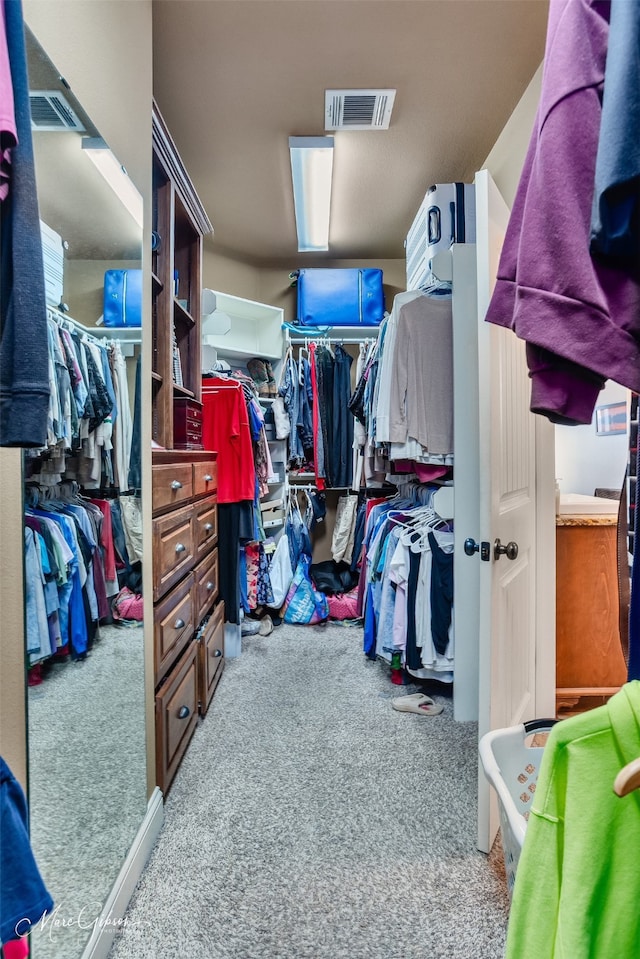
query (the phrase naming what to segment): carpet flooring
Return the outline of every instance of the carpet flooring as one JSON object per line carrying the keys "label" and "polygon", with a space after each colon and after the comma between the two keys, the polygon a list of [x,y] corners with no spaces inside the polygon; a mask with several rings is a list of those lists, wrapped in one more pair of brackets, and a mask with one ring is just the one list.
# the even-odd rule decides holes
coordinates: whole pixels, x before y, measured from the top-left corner
{"label": "carpet flooring", "polygon": [[32,935],[33,959],[76,959],[81,953],[146,813],[146,759],[142,628],[102,627],[99,636],[85,662],[51,662],[43,684],[28,688],[29,758],[29,785],[31,840],[38,865],[58,911],[44,926],[36,926]]}
{"label": "carpet flooring", "polygon": [[508,904],[502,863],[475,850],[477,735],[476,725],[453,723],[451,696],[433,696],[446,707],[440,716],[425,718],[393,711],[389,700],[416,688],[392,686],[386,668],[363,658],[361,629],[333,626],[281,627],[271,635],[244,638],[242,657],[229,661],[207,716],[198,729],[167,799],[163,831],[131,902],[123,931],[116,933],[110,959],[387,959],[499,959],[503,953]]}

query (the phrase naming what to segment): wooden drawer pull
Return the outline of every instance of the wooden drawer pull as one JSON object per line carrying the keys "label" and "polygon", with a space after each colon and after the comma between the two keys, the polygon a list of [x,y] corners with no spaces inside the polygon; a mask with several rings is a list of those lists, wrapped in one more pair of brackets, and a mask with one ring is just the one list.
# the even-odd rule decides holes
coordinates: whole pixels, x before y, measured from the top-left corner
{"label": "wooden drawer pull", "polygon": [[186,550],[186,547],[182,544],[178,543],[175,548],[175,550],[176,554],[180,554]]}
{"label": "wooden drawer pull", "polygon": [[204,530],[207,532],[211,532],[213,529],[213,524],[209,523],[206,523],[204,526]]}
{"label": "wooden drawer pull", "polygon": [[213,581],[209,581],[208,583],[207,581],[206,587],[207,591],[211,591],[215,588],[215,584]]}
{"label": "wooden drawer pull", "polygon": [[180,709],[178,713],[178,719],[187,719],[190,714],[190,710],[185,704]]}
{"label": "wooden drawer pull", "polygon": [[174,490],[178,490],[183,488],[181,482],[177,480],[173,480],[171,484],[171,488]]}
{"label": "wooden drawer pull", "polygon": [[174,628],[176,629],[180,629],[184,628],[185,624],[184,620],[181,619],[181,618],[177,618],[174,624]]}
{"label": "wooden drawer pull", "polygon": [[205,474],[204,477],[205,482],[210,483],[213,479],[212,475],[208,474]]}

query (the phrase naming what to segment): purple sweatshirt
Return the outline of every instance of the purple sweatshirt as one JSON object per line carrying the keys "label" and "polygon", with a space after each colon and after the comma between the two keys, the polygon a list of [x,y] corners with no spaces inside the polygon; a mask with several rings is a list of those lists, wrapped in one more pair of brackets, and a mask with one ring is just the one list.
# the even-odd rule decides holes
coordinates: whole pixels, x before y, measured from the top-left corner
{"label": "purple sweatshirt", "polygon": [[590,423],[598,394],[607,378],[640,392],[640,265],[628,272],[595,262],[589,254],[590,226],[608,35],[609,3],[602,0],[551,0],[540,105],[505,239],[494,293],[485,319],[510,329],[527,342],[527,360],[532,382],[531,409],[557,423],[572,424]]}

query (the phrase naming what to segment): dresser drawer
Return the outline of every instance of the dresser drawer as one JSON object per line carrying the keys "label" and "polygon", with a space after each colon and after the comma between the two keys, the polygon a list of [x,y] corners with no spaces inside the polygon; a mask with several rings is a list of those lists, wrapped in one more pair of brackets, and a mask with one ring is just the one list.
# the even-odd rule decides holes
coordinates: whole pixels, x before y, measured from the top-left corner
{"label": "dresser drawer", "polygon": [[195,580],[196,612],[196,620],[199,624],[217,597],[219,584],[218,569],[218,553],[215,549],[202,561],[198,565],[194,571]]}
{"label": "dresser drawer", "polygon": [[162,596],[188,572],[194,564],[193,507],[187,506],[153,520],[153,543],[154,603]]}
{"label": "dresser drawer", "polygon": [[224,603],[219,603],[213,610],[199,642],[199,698],[201,715],[205,714],[221,676],[224,664]]}
{"label": "dresser drawer", "polygon": [[197,503],[194,507],[194,538],[197,562],[204,557],[217,542],[218,535],[217,512],[217,499],[215,495]]}
{"label": "dresser drawer", "polygon": [[161,681],[168,668],[187,644],[195,632],[194,601],[194,574],[190,574],[154,608],[155,681],[156,685]]}
{"label": "dresser drawer", "polygon": [[208,462],[198,462],[193,464],[193,489],[195,497],[196,496],[217,491],[217,464],[214,460]]}
{"label": "dresser drawer", "polygon": [[189,464],[178,464],[156,465],[152,466],[152,481],[153,511],[165,510],[170,507],[179,505],[193,497],[193,465]]}
{"label": "dresser drawer", "polygon": [[156,768],[158,784],[161,790],[166,793],[195,730],[198,718],[197,658],[198,644],[192,642],[156,694],[155,704],[156,720]]}

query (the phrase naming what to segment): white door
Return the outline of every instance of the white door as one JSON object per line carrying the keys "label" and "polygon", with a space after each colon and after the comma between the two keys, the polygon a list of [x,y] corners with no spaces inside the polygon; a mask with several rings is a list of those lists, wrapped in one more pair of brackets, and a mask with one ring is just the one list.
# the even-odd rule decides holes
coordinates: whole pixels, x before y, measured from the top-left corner
{"label": "white door", "polygon": [[[519,723],[535,717],[555,715],[555,539],[553,426],[529,411],[530,388],[523,344],[512,332],[484,322],[510,212],[487,170],[476,175],[477,246],[461,245],[453,247],[454,390],[455,428],[455,550],[454,554],[456,666],[453,715],[460,721],[478,720],[479,738],[488,730]],[[478,847],[488,853],[498,828],[497,809],[488,784],[479,769],[478,794]],[[515,542],[518,551],[495,553],[497,539],[503,549]]]}
{"label": "white door", "polygon": [[[479,737],[491,729],[513,725],[537,716],[536,685],[539,591],[545,591],[553,603],[553,582],[550,598],[548,576],[538,558],[539,543],[538,504],[550,481],[545,472],[550,463],[544,445],[550,435],[529,410],[530,387],[523,343],[510,331],[485,322],[510,211],[487,170],[476,174],[478,336],[479,480],[479,541],[489,544],[489,555],[479,565]],[[479,772],[478,846],[488,852],[497,830],[497,811],[483,774]],[[548,686],[555,687],[555,671],[547,679]],[[554,542],[544,541],[544,550],[554,549]],[[538,458],[540,462],[540,492],[537,488]],[[548,526],[541,522],[540,531],[548,531]]]}

